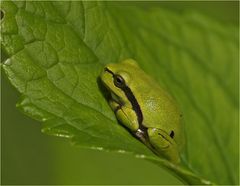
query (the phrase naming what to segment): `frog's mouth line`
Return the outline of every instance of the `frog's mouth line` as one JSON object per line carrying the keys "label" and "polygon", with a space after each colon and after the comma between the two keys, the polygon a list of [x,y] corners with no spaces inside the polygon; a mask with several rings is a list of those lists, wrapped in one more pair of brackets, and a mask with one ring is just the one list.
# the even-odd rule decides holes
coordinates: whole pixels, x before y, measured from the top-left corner
{"label": "frog's mouth line", "polygon": [[118,96],[113,92],[111,90],[111,99],[117,103],[121,106],[125,105],[124,104],[122,100],[121,102],[121,99],[118,97],[120,96]]}

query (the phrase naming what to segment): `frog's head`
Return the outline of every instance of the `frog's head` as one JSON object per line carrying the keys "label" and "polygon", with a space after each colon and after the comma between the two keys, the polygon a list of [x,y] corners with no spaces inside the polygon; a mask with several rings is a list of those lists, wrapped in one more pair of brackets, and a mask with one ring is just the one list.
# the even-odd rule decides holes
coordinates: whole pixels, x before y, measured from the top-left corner
{"label": "frog's head", "polygon": [[114,100],[122,105],[125,105],[129,103],[129,102],[124,92],[124,89],[130,86],[132,78],[133,73],[136,68],[138,68],[138,67],[137,63],[133,60],[131,59],[127,59],[120,63],[115,63],[106,65],[103,70],[100,76],[101,79],[103,83],[106,87],[111,93],[112,97]]}

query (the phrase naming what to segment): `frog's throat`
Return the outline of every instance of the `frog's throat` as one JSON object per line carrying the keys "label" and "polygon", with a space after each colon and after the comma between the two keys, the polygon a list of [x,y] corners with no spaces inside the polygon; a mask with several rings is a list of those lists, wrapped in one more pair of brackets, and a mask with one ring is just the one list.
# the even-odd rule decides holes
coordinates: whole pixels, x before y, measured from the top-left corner
{"label": "frog's throat", "polygon": [[[124,93],[131,104],[132,105],[132,109],[133,109],[137,116],[139,125],[139,129],[144,133],[147,134],[147,128],[143,126],[142,121],[143,123],[143,115],[139,104],[138,103],[138,102],[135,97],[130,88],[126,85],[126,86],[120,88]],[[113,78],[114,78],[115,75],[114,74],[111,70],[105,67],[105,69],[104,70],[109,73],[112,74]]]}

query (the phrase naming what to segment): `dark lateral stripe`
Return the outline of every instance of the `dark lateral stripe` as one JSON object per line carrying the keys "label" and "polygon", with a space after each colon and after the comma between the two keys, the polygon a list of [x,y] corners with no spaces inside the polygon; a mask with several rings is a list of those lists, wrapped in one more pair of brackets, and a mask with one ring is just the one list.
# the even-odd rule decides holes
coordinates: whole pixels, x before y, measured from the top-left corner
{"label": "dark lateral stripe", "polygon": [[127,87],[123,87],[122,89],[130,102],[131,102],[132,107],[136,114],[138,119],[139,126],[143,126],[140,124],[142,124],[143,118],[142,112],[138,103],[130,88],[126,86]]}
{"label": "dark lateral stripe", "polygon": [[113,77],[114,75],[114,73],[106,67],[105,66],[104,70],[110,73],[110,75],[111,73]]}

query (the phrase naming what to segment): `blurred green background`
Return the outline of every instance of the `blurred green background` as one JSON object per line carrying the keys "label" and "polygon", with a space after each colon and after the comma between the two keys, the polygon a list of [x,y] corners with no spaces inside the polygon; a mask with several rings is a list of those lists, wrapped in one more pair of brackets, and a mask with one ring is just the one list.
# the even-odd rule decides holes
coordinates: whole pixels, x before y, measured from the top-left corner
{"label": "blurred green background", "polygon": [[[110,153],[78,148],[71,146],[68,142],[63,139],[45,135],[40,132],[41,127],[39,123],[29,118],[16,109],[15,105],[18,99],[19,95],[15,89],[10,84],[3,72],[1,75],[1,165],[1,183],[4,184],[182,184],[178,180],[166,171],[149,162],[144,161],[125,154]],[[197,11],[214,18],[222,22],[238,25],[238,1],[233,2],[147,2],[121,2],[122,4],[134,6],[139,6],[143,8],[149,8],[159,6],[179,12],[190,11]]]}

